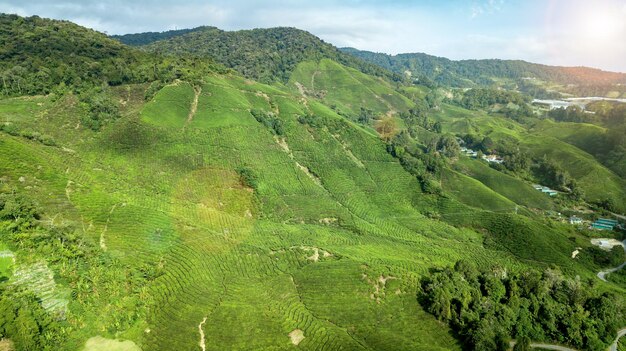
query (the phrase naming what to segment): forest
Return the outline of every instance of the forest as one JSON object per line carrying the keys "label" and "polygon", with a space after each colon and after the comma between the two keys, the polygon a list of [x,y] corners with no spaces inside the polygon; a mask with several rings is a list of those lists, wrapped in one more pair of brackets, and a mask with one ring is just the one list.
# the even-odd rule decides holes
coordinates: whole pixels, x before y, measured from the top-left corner
{"label": "forest", "polygon": [[427,310],[452,327],[472,350],[490,350],[507,351],[511,340],[517,340],[514,350],[529,350],[530,342],[552,340],[583,350],[602,350],[612,343],[623,318],[620,308],[615,307],[615,296],[609,293],[598,293],[593,280],[586,281],[578,278],[566,278],[557,268],[549,268],[543,271],[529,270],[518,273],[510,272],[501,267],[494,267],[478,269],[466,261],[459,261],[452,267],[438,271],[423,280],[420,298]]}

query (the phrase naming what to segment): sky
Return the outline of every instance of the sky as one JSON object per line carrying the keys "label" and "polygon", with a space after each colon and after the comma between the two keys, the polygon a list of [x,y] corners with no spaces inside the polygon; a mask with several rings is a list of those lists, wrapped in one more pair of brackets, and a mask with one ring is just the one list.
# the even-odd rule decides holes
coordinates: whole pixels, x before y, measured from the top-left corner
{"label": "sky", "polygon": [[626,0],[407,0],[325,0],[307,1],[285,0],[281,1],[227,0],[204,1],[198,0],[110,0],[106,1],[84,0],[0,0],[0,12],[68,20],[110,34],[119,34],[187,28],[208,25],[228,30],[289,26],[306,30],[339,47],[349,46],[360,49],[391,54],[419,52],[456,59],[480,59],[484,58],[521,59],[532,62],[565,66],[588,66],[615,71],[626,72]]}

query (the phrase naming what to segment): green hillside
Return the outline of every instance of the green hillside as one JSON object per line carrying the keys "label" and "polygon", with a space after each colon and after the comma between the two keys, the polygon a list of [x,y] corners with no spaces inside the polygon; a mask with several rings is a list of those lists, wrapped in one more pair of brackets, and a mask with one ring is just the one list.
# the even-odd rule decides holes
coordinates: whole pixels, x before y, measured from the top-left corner
{"label": "green hillside", "polygon": [[[89,338],[99,335],[132,340],[143,349],[193,349],[199,343],[198,325],[203,330],[208,350],[222,345],[290,348],[290,333],[299,329],[305,337],[298,347],[315,348],[329,342],[347,348],[456,349],[458,343],[413,299],[418,277],[430,267],[450,264],[460,257],[521,267],[509,250],[499,249],[506,237],[493,237],[500,242],[491,249],[482,247],[482,234],[425,218],[420,211],[439,207],[420,192],[418,183],[385,152],[383,142],[327,109],[313,108],[291,95],[234,77],[218,76],[208,78],[200,94],[197,113],[183,129],[193,92],[186,83],[166,87],[147,103],[143,103],[143,86],[122,87],[115,92],[126,99],[122,118],[99,133],[73,126],[83,110],[72,103],[72,96],[53,102],[46,98],[7,100],[15,127],[50,134],[57,146],[47,146],[23,137],[1,134],[4,184],[41,203],[44,228],[65,228],[79,235],[83,247],[98,253],[86,264],[69,271],[44,253],[58,254],[56,249],[29,243],[29,257],[10,234],[1,240],[17,255],[17,269],[32,269],[29,262],[42,262],[58,273],[57,290],[74,290],[63,323],[72,330],[58,343],[60,349],[76,349]],[[285,125],[283,135],[276,135],[248,115],[221,116],[234,105],[274,112]],[[566,259],[570,253],[556,250],[533,256],[538,262],[558,262],[589,276],[594,273]],[[311,108],[319,118],[318,125],[301,124],[296,116]],[[210,102],[216,90],[228,93],[228,98]],[[126,274],[108,274],[122,271],[137,275],[128,286]],[[74,285],[89,275],[89,285]],[[232,122],[206,124],[212,118]],[[532,250],[535,244],[527,241],[523,250]],[[458,215],[452,215],[451,222],[462,223]],[[108,318],[96,318],[106,308]],[[458,207],[450,214],[467,212]],[[45,294],[34,286],[28,291]],[[555,231],[551,240],[561,240]],[[99,268],[103,259],[108,269]],[[263,333],[254,332],[263,325]]]}
{"label": "green hillside", "polygon": [[0,40],[3,44],[0,50],[0,74],[3,83],[0,89],[0,97],[56,93],[63,93],[70,88],[76,92],[82,92],[95,86],[150,82],[157,80],[168,82],[178,78],[192,79],[212,71],[222,72],[226,69],[208,60],[201,60],[186,58],[167,58],[157,55],[149,55],[139,50],[124,45],[102,33],[82,27],[70,22],[41,18],[37,16],[25,17],[0,13]]}
{"label": "green hillside", "polygon": [[357,116],[362,108],[382,113],[394,113],[407,110],[413,106],[413,102],[397,92],[389,83],[382,79],[364,74],[357,70],[342,65],[328,59],[324,59],[319,62],[303,62],[297,66],[289,81],[289,85],[295,90],[306,96],[317,97],[327,105],[332,107],[339,112],[351,116]]}
{"label": "green hillside", "polygon": [[548,196],[534,189],[530,184],[519,179],[495,170],[491,168],[484,162],[472,160],[468,158],[462,158],[456,163],[454,168],[460,172],[469,176],[479,181],[494,191],[517,204],[531,208],[548,209],[553,209],[553,205]]}
{"label": "green hillside", "polygon": [[542,65],[519,60],[501,60],[497,59],[477,60],[462,60],[456,61],[421,53],[411,53],[392,55],[359,50],[352,48],[341,48],[344,52],[399,74],[410,72],[414,78],[432,81],[445,86],[466,87],[501,85],[503,81],[508,87],[521,89],[533,94],[550,95],[548,90],[558,87],[558,91],[565,91],[583,96],[603,96],[611,92],[626,93],[622,85],[626,82],[626,73],[609,72],[587,67],[562,67]]}
{"label": "green hillside", "polygon": [[141,47],[146,51],[178,55],[189,54],[210,58],[230,68],[234,69],[249,78],[266,83],[288,81],[291,73],[299,63],[306,61],[319,60],[324,58],[331,59],[345,65],[359,70],[364,73],[395,79],[400,79],[400,77],[376,66],[365,62],[350,55],[343,53],[333,46],[305,31],[294,28],[285,27],[234,31],[224,31],[214,27],[199,27],[185,34],[169,36],[166,32],[161,35],[164,39],[152,42],[155,33],[142,33],[116,38],[123,42],[127,38],[133,38],[129,44],[150,43]]}
{"label": "green hillside", "polygon": [[[488,136],[498,142],[516,143],[523,150],[536,159],[546,157],[556,163],[577,181],[584,193],[585,198],[591,202],[599,202],[609,199],[622,210],[626,207],[626,181],[618,175],[600,163],[598,159],[583,150],[594,147],[592,143],[597,141],[597,133],[603,131],[600,127],[582,125],[581,127],[569,128],[569,133],[558,124],[554,136],[550,136],[552,123],[547,121],[530,128],[513,121],[499,116],[478,111],[471,111],[452,105],[444,105],[442,109],[431,116],[437,120],[442,122],[444,132],[459,134],[474,134]],[[581,148],[574,146],[578,144]]]}
{"label": "green hillside", "polygon": [[[13,92],[0,101],[0,346],[23,350],[95,351],[100,350],[464,350],[470,347],[456,325],[446,323],[425,300],[425,290],[445,267],[480,266],[482,295],[455,290],[440,295],[433,307],[460,318],[457,312],[469,307],[511,305],[530,316],[525,319],[494,306],[488,317],[506,318],[505,326],[527,321],[535,330],[550,325],[550,334],[539,334],[541,341],[567,343],[586,350],[607,346],[626,319],[622,301],[626,288],[620,281],[600,281],[596,274],[621,256],[613,257],[594,247],[588,239],[602,235],[550,219],[545,213],[561,204],[537,193],[521,175],[493,169],[480,161],[451,155],[456,134],[472,133],[490,136],[495,142],[516,140],[520,148],[537,157],[548,156],[576,177],[590,200],[610,197],[617,203],[625,198],[624,181],[575,145],[506,118],[445,103],[426,107],[426,87],[395,86],[386,72],[351,60],[307,33],[289,28],[227,32],[208,27],[152,43],[145,53],[107,39],[103,41],[138,58],[137,63],[162,73],[114,83],[101,71],[87,87],[76,81],[67,82],[66,89]],[[34,31],[54,31],[57,21],[10,16],[16,42],[29,42],[31,35],[19,32],[23,22],[34,21]],[[75,35],[98,48],[103,35],[78,28]],[[585,338],[580,340],[574,312],[590,317]],[[236,70],[224,70],[201,56],[216,48],[215,60]],[[464,313],[467,328],[477,325],[483,316]],[[378,133],[380,120],[394,125],[389,134]],[[508,275],[529,278],[528,286],[506,279]],[[511,327],[504,336],[508,341],[523,334]],[[515,291],[529,292],[546,298],[525,299]],[[115,53],[85,64],[115,61]],[[232,41],[244,44],[240,50],[225,50]],[[66,68],[77,75],[85,68],[79,64]],[[262,64],[274,52],[286,54]],[[373,120],[356,118],[366,110]],[[165,50],[169,56],[154,54],[151,50]],[[69,39],[75,25],[67,23]],[[406,144],[396,148],[396,141],[403,138]],[[62,54],[50,62],[63,62]]]}

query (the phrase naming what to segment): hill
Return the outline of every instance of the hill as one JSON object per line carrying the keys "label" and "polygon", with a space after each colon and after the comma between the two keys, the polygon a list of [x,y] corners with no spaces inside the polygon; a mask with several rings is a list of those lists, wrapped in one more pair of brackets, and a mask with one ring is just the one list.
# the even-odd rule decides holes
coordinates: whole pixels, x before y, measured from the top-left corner
{"label": "hill", "polygon": [[484,86],[494,85],[501,79],[511,80],[529,90],[534,85],[532,80],[538,80],[550,84],[568,85],[572,84],[582,86],[572,91],[580,93],[592,93],[599,89],[603,91],[602,96],[609,89],[620,89],[617,84],[626,84],[626,73],[609,72],[587,67],[562,67],[537,64],[519,60],[500,60],[496,59],[455,61],[422,53],[412,53],[393,55],[363,51],[352,48],[341,48],[344,52],[399,74],[409,72],[416,78],[425,78],[445,86],[463,87]]}
{"label": "hill", "polygon": [[82,27],[70,22],[40,18],[36,16],[28,17],[0,14],[0,40],[3,44],[0,50],[0,73],[2,77],[1,96],[9,96],[45,94],[71,87],[76,91],[103,84],[112,86],[131,83],[148,82],[156,80],[168,81],[185,76],[189,78],[194,75],[224,69],[207,60],[202,62],[195,60],[165,59],[157,55],[150,55],[122,44],[96,31]]}
{"label": "hill", "polygon": [[[290,350],[465,350],[459,336],[424,305],[423,288],[443,267],[481,266],[480,292],[457,297],[443,291],[434,305],[451,315],[470,306],[491,307],[520,300],[515,310],[493,308],[488,317],[505,317],[508,326],[522,320],[541,338],[585,347],[606,346],[626,319],[621,303],[626,289],[621,283],[599,281],[595,274],[608,263],[588,239],[596,234],[550,219],[537,209],[551,209],[555,202],[525,195],[528,183],[469,160],[454,160],[425,137],[454,142],[453,131],[471,129],[501,140],[507,135],[523,139],[526,127],[502,117],[443,104],[423,115],[422,98],[405,98],[391,82],[326,57],[311,59],[300,52],[287,81],[264,84],[231,70],[205,70],[206,59],[159,55],[116,44],[123,50],[174,71],[171,79],[150,78],[131,84],[108,84],[89,94],[73,88],[45,95],[27,95],[0,99],[0,305],[0,340],[18,350],[91,350],[119,348],[130,350],[220,350],[229,349]],[[574,146],[554,138],[550,145],[596,165]],[[507,274],[529,276],[528,284],[504,286]],[[518,299],[517,290],[548,294],[549,299]],[[517,327],[499,335],[505,341],[522,335]],[[584,339],[579,337],[581,315],[589,317]],[[379,115],[353,118],[360,109],[376,111]],[[481,315],[467,313],[467,326],[480,322]],[[416,122],[423,138],[415,141],[410,133]],[[16,31],[16,41],[28,43],[30,35]],[[407,148],[394,147],[395,137],[407,139]],[[399,125],[391,131],[379,128],[381,122]],[[84,43],[98,47],[100,35]],[[56,21],[38,22],[45,30]],[[609,171],[601,168],[597,176],[607,178]],[[419,96],[422,89],[405,89]],[[431,118],[443,124],[434,129]],[[571,252],[580,248],[576,259]]]}
{"label": "hill", "polygon": [[117,35],[113,35],[109,37],[116,40],[124,44],[132,46],[140,46],[150,44],[156,41],[168,39],[201,30],[208,28],[206,27],[203,26],[189,29],[172,30],[161,32],[146,32],[133,34]]}
{"label": "hill", "polygon": [[[232,68],[249,78],[266,83],[288,81],[291,73],[299,63],[306,61],[315,61],[324,58],[333,60],[350,67],[355,68],[364,73],[398,79],[400,76],[395,76],[387,71],[343,53],[330,44],[305,31],[294,28],[277,28],[231,31],[224,31],[214,27],[200,27],[192,30],[188,33],[153,42],[141,48],[147,51],[164,53],[176,55],[181,54],[192,54],[211,58],[227,67]],[[151,33],[145,33],[116,37],[122,41],[133,37],[133,43],[148,42],[156,36]],[[169,36],[172,32],[166,32],[159,35],[163,37]]]}

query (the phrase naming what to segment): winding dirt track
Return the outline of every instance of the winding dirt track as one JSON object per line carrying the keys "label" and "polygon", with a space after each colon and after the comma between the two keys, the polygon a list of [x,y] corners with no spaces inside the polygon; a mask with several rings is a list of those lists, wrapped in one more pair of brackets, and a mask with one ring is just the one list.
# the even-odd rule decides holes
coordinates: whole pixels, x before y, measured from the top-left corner
{"label": "winding dirt track", "polygon": [[[625,262],[620,265],[616,267],[607,270],[601,271],[597,273],[598,278],[606,282],[606,278],[605,278],[607,274],[612,273],[626,267],[626,262]],[[624,240],[621,244],[626,254],[626,240]]]}

